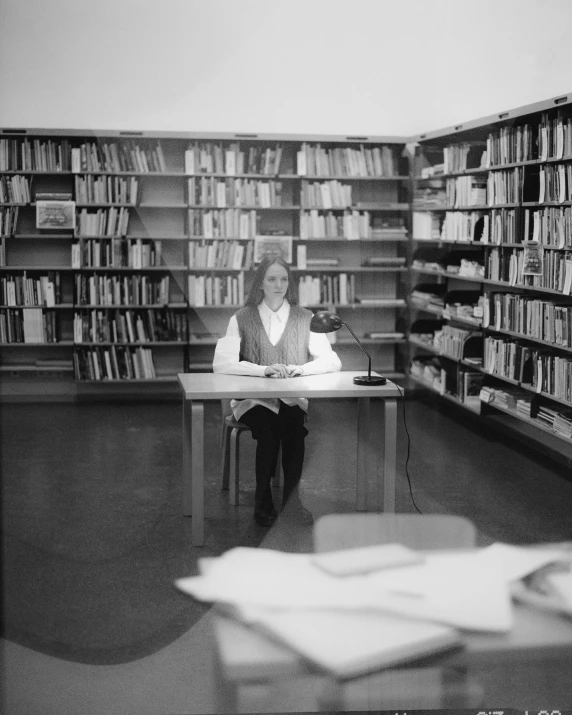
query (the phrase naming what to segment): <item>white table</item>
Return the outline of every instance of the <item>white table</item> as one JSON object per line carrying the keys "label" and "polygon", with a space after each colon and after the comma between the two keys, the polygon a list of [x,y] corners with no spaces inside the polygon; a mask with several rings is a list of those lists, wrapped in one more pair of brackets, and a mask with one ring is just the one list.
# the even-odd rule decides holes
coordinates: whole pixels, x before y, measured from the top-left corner
{"label": "white table", "polygon": [[[397,400],[401,395],[399,389],[389,381],[383,386],[360,386],[353,383],[353,376],[363,375],[363,371],[358,372],[344,371],[319,375],[281,379],[277,379],[209,373],[179,373],[178,378],[183,394],[183,515],[192,517],[192,545],[204,546],[204,403],[209,400],[259,398],[302,397],[310,399],[325,398],[350,398],[358,400],[356,502],[356,510],[366,511],[366,488],[368,468],[375,449],[383,448],[383,464],[382,477],[378,482],[376,510],[394,513],[395,509],[395,479],[397,424]],[[373,441],[370,426],[370,398],[378,398],[382,400],[384,410],[383,435],[376,435]]]}

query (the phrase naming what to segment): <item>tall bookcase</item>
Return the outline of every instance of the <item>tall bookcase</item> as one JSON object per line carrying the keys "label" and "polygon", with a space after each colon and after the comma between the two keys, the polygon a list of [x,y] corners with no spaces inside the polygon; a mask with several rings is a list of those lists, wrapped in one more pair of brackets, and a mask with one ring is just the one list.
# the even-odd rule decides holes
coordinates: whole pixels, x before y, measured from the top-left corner
{"label": "tall bookcase", "polygon": [[[20,129],[2,129],[0,135],[0,394],[6,398],[103,396],[176,392],[176,373],[211,369],[214,347],[234,311],[243,304],[255,263],[262,250],[289,250],[302,306],[333,309],[356,331],[372,356],[373,368],[389,376],[403,375],[407,360],[406,332],[410,214],[410,176],[404,138],[226,134],[166,133]],[[348,333],[334,336],[345,369],[364,368],[363,354]]]}
{"label": "tall bookcase", "polygon": [[412,353],[411,379],[493,423],[509,425],[523,435],[572,461],[572,94],[415,137],[419,145],[415,161],[412,209],[411,322],[408,337]]}

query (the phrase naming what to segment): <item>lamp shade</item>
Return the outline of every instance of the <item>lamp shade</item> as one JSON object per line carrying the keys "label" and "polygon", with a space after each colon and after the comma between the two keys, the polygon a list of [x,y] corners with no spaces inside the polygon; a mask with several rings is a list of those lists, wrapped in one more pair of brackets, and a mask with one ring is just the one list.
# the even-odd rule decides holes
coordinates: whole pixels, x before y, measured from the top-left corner
{"label": "lamp shade", "polygon": [[327,333],[334,332],[340,329],[344,323],[339,316],[329,311],[322,310],[316,312],[313,316],[310,323],[310,331],[316,333]]}

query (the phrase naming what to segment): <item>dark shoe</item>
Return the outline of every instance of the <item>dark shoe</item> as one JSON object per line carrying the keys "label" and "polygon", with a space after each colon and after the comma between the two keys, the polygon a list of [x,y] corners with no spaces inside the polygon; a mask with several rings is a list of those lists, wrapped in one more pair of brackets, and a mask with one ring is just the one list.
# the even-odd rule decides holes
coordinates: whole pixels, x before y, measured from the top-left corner
{"label": "dark shoe", "polygon": [[268,513],[268,511],[256,510],[254,512],[254,519],[258,525],[265,527],[269,527],[273,524],[277,517],[277,513],[274,509]]}

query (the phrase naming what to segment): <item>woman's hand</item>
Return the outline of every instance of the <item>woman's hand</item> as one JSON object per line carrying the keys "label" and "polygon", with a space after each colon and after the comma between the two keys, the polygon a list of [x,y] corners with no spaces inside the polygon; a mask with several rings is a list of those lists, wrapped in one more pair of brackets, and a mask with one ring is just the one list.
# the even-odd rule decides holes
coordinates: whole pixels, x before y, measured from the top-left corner
{"label": "woman's hand", "polygon": [[287,366],[288,372],[288,376],[290,377],[294,377],[303,375],[303,368],[300,366],[293,365],[289,365]]}
{"label": "woman's hand", "polygon": [[273,365],[266,367],[264,372],[265,376],[277,378],[285,378],[289,376],[288,371],[288,367],[283,364],[273,364]]}

